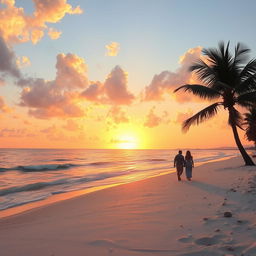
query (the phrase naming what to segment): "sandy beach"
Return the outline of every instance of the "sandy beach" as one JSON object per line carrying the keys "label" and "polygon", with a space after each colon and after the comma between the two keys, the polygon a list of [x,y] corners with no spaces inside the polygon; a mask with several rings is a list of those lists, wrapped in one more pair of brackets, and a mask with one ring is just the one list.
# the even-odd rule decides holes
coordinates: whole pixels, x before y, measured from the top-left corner
{"label": "sandy beach", "polygon": [[[241,1],[225,0],[206,1],[152,0],[109,1],[99,0],[0,0],[0,256],[256,256],[256,34],[252,32],[256,25],[256,0]],[[181,179],[182,166],[186,166]],[[194,164],[192,180],[190,176]]]}
{"label": "sandy beach", "polygon": [[175,173],[164,175],[106,189],[31,210],[17,215],[0,219],[0,240],[1,256],[68,256],[72,255],[79,256],[85,255],[114,256],[139,255],[206,256],[236,255],[251,256],[256,255],[256,178],[255,173],[256,167],[245,167],[241,158],[232,158],[232,159],[210,163],[194,168],[193,181],[186,181],[183,173],[183,181],[178,182]]}

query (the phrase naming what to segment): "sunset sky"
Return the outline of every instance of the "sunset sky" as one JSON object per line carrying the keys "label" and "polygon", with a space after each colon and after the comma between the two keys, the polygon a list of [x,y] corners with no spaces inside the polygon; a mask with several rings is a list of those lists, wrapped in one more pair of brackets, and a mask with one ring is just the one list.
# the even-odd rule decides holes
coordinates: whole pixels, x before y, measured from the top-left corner
{"label": "sunset sky", "polygon": [[[219,41],[231,42],[231,49],[238,42],[242,42],[251,49],[250,58],[256,57],[256,21],[255,17],[256,1],[252,0],[198,0],[192,1],[182,0],[26,0],[0,0],[0,147],[71,148],[203,148],[235,146],[231,129],[227,124],[227,114],[224,110],[216,117],[199,126],[193,126],[185,135],[181,130],[181,122],[206,106],[208,102],[194,98],[187,94],[173,94],[174,89],[186,83],[192,83],[197,80],[188,70],[189,66],[200,57],[202,48],[216,47]],[[243,144],[250,144],[244,140],[244,133],[240,132]]]}

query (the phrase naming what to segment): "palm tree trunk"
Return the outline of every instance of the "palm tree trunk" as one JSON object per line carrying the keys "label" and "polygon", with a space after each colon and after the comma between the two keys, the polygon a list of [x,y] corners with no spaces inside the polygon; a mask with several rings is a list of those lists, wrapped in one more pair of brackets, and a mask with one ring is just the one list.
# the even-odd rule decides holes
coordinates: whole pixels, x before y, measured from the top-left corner
{"label": "palm tree trunk", "polygon": [[254,163],[244,148],[241,142],[238,134],[237,127],[234,121],[233,114],[231,113],[233,113],[232,109],[229,109],[229,116],[230,124],[232,128],[235,141],[238,148],[244,160],[246,166],[252,166],[256,165]]}

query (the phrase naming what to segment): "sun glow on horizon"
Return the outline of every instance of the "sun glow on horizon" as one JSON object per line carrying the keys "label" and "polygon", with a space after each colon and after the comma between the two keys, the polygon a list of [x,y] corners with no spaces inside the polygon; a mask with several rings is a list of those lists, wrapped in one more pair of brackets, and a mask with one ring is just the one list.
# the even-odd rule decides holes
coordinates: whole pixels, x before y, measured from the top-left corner
{"label": "sun glow on horizon", "polygon": [[120,131],[114,135],[111,142],[112,142],[112,146],[117,149],[136,149],[140,148],[139,138],[138,134],[133,131],[129,130],[130,131],[125,130],[121,130],[123,131]]}
{"label": "sun glow on horizon", "polygon": [[120,149],[137,149],[138,147],[138,143],[135,137],[133,137],[129,135],[121,135],[116,141],[116,147]]}

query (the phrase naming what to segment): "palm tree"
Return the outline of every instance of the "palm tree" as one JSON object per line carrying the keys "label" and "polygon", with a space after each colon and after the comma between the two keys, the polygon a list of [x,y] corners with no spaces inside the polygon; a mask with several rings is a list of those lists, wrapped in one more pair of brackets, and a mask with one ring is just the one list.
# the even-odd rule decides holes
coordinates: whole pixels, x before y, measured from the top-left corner
{"label": "palm tree", "polygon": [[195,71],[203,85],[195,84],[186,84],[177,88],[174,92],[181,91],[179,90],[187,91],[204,99],[211,100],[218,100],[218,101],[210,105],[188,119],[183,124],[183,130],[187,132],[191,125],[198,124],[216,115],[221,107],[227,110],[229,115],[229,119],[228,122],[232,129],[235,141],[246,165],[254,165],[252,160],[245,150],[241,142],[238,134],[237,127],[242,128],[242,114],[234,107],[236,106],[248,108],[252,107],[256,102],[256,62],[255,58],[247,62],[247,54],[250,50],[239,43],[236,45],[234,55],[232,55],[229,49],[229,43],[225,46],[224,42],[220,42],[218,48],[203,49],[202,53],[206,56],[206,60],[199,59],[197,62],[190,67],[190,71]]}
{"label": "palm tree", "polygon": [[248,141],[253,141],[256,149],[256,108],[254,107],[253,107],[249,109],[249,112],[244,114],[245,116],[245,120],[244,124],[247,126],[246,129],[245,136]]}

